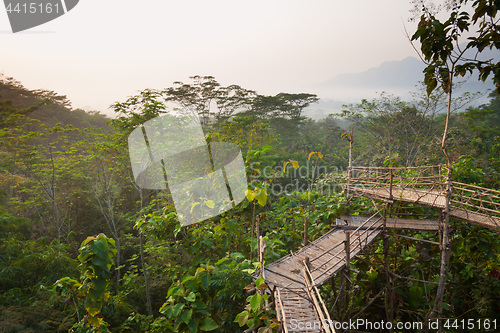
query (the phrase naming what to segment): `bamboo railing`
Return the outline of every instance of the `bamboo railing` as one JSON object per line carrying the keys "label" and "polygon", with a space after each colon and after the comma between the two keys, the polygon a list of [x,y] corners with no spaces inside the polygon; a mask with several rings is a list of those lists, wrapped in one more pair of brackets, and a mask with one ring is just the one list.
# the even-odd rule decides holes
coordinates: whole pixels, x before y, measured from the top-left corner
{"label": "bamboo railing", "polygon": [[[394,168],[378,167],[352,167],[350,171],[351,177],[347,180],[346,188],[351,192],[387,201],[399,200],[418,203],[444,209],[446,200],[446,178],[448,174],[448,167],[441,165],[434,166]],[[464,183],[452,181],[452,196],[450,204],[450,216],[495,229],[500,230],[500,191]]]}

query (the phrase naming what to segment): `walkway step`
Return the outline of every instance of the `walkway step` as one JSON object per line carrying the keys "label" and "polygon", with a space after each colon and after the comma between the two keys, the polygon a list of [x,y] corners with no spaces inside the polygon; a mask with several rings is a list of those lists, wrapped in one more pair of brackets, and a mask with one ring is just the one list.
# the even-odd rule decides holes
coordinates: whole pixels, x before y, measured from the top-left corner
{"label": "walkway step", "polygon": [[322,332],[320,325],[321,325],[321,321],[316,316],[313,304],[308,299],[307,293],[304,289],[294,292],[287,289],[280,289],[280,295],[285,314],[287,331],[291,333],[299,332],[306,333]]}

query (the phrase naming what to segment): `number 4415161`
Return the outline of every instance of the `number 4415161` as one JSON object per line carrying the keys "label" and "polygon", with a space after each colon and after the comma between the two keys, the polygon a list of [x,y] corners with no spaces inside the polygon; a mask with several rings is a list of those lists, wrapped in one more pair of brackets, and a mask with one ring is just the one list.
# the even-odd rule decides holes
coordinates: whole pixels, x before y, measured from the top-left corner
{"label": "number 4415161", "polygon": [[15,6],[11,3],[7,3],[6,9],[8,13],[36,14],[47,13],[45,14],[58,13],[60,12],[59,2],[51,3],[50,2],[46,3],[28,3],[30,2],[20,3],[18,2]]}
{"label": "number 4415161", "polygon": [[494,329],[496,332],[497,326],[497,320],[483,319],[447,319],[443,325],[444,328],[449,329],[473,330],[477,329],[481,330],[485,330]]}

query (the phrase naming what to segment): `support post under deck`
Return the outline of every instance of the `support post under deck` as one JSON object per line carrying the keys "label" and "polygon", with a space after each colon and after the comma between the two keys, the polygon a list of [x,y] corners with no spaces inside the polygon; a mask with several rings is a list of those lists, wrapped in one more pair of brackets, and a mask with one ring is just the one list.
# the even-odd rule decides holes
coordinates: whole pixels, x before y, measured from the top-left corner
{"label": "support post under deck", "polygon": [[[390,272],[389,265],[389,234],[387,230],[387,213],[388,209],[390,215],[392,212],[392,205],[387,204],[384,211],[383,226],[384,227],[383,234],[383,244],[384,258],[384,262],[386,277],[387,286],[385,290],[385,302],[386,316],[387,322],[393,323],[394,319],[394,300],[393,277],[388,273]],[[391,187],[390,189],[392,194],[392,172],[391,175]],[[392,325],[389,332],[393,333]]]}

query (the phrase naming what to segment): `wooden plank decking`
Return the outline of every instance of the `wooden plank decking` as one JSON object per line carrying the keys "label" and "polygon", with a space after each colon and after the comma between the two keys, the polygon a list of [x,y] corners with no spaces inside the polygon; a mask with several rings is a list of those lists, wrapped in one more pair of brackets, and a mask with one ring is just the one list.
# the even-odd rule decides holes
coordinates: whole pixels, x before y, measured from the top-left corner
{"label": "wooden plank decking", "polygon": [[302,289],[304,286],[303,278],[301,274],[301,268],[306,257],[309,258],[311,273],[316,285],[320,285],[337,273],[346,263],[346,255],[344,247],[344,242],[346,238],[345,232],[351,232],[350,240],[351,248],[350,254],[351,258],[357,255],[361,250],[372,242],[382,229],[372,230],[363,230],[355,233],[351,230],[332,229],[332,230],[300,250],[293,254],[287,255],[265,267],[265,277],[267,282],[274,285],[292,289]]}
{"label": "wooden plank decking", "polygon": [[484,214],[477,212],[473,212],[468,210],[456,208],[450,208],[450,216],[465,221],[485,227],[499,231],[500,229],[500,218]]}
{"label": "wooden plank decking", "polygon": [[287,328],[287,332],[292,333],[292,332],[313,333],[322,332],[320,325],[315,325],[315,323],[321,323],[321,320],[317,316],[312,302],[308,298],[306,290],[302,289],[293,291],[285,288],[280,288],[280,297],[279,301],[281,304],[285,318],[282,318],[283,314],[280,315],[280,319]]}
{"label": "wooden plank decking", "polygon": [[345,248],[346,232],[350,233],[350,258],[354,257],[374,240],[381,232],[380,217],[372,217],[373,221],[369,221],[372,226],[372,229],[349,230],[333,229],[313,242],[294,253],[284,257],[264,268],[265,279],[268,284],[276,286],[280,291],[280,297],[278,301],[283,312],[280,316],[284,321],[288,333],[297,332],[322,332],[321,328],[313,326],[321,322],[311,301],[308,296],[302,272],[304,264],[308,257],[311,275],[316,285],[321,285],[339,271],[346,263],[346,253]]}
{"label": "wooden plank decking", "polygon": [[[396,200],[424,205],[439,208],[445,208],[446,197],[444,193],[439,191],[431,190],[408,188],[399,188],[394,186],[392,190],[392,200]],[[500,230],[500,218],[482,213],[456,207],[451,207],[449,216],[498,231]],[[387,200],[391,200],[391,194],[389,188],[381,187],[382,188],[364,187],[354,187],[350,186],[348,190],[363,196],[371,197],[375,199]]]}
{"label": "wooden plank decking", "polygon": [[[393,185],[392,192],[392,199],[413,203],[422,204],[429,206],[440,208],[445,208],[446,198],[445,193],[436,190],[413,188],[400,188]],[[391,199],[391,192],[389,188],[383,187],[364,187],[350,186],[349,190],[358,194],[384,200]]]}
{"label": "wooden plank decking", "polygon": [[[350,258],[354,257],[371,243],[382,232],[382,217],[373,217],[358,216],[341,216],[336,222],[339,227],[332,230],[298,251],[282,258],[264,268],[264,274],[267,284],[276,286],[276,302],[279,309],[278,316],[284,325],[286,333],[300,332],[305,333],[323,332],[320,327],[315,327],[313,323],[320,323],[318,311],[309,298],[302,273],[306,261],[315,285],[321,285],[338,272],[346,263],[346,252],[345,248],[346,232],[350,234]],[[436,190],[432,187],[428,189],[401,186],[383,187],[364,186],[361,184],[352,184],[348,186],[349,192],[368,197],[385,201],[391,201],[395,200],[419,204],[442,209],[446,207],[446,197],[445,192]],[[461,207],[451,207],[449,216],[500,231],[500,218],[479,212],[465,209]],[[408,219],[386,218],[386,228],[428,231],[439,231],[438,221],[419,219]]]}
{"label": "wooden plank decking", "polygon": [[[439,229],[438,221],[434,220],[422,219],[412,219],[390,218],[386,218],[386,227],[389,229],[416,230],[423,231],[438,231]],[[362,225],[369,217],[357,215],[342,215],[336,222],[337,226],[341,226],[349,228],[356,228]]]}

